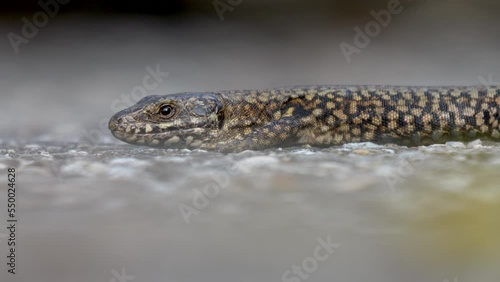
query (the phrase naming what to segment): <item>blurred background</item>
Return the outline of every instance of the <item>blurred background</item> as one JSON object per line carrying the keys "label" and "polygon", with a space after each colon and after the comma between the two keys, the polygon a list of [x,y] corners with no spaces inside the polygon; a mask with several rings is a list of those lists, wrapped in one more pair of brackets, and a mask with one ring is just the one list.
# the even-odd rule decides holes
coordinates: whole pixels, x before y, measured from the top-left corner
{"label": "blurred background", "polygon": [[[159,150],[125,145],[111,136],[106,123],[116,111],[128,107],[146,95],[233,89],[253,89],[315,84],[472,85],[500,83],[500,2],[493,0],[349,0],[227,0],[113,1],[49,0],[31,1],[17,0],[0,4],[0,168],[16,167],[19,171],[20,230],[19,275],[13,276],[5,272],[6,235],[0,231],[0,281],[16,281],[301,281],[307,278],[282,274],[312,257],[320,239],[329,239],[342,246],[308,275],[307,281],[469,281],[496,282],[500,276],[498,265],[500,257],[499,180],[500,150],[498,144],[449,144],[445,146],[412,148],[354,144],[322,150],[305,148],[223,155],[197,151]],[[180,210],[181,204],[194,205],[195,189],[214,184],[214,177],[229,176],[229,185],[188,223]],[[0,228],[5,221],[6,178],[1,174]],[[136,278],[118,279],[123,272]]]}
{"label": "blurred background", "polygon": [[[394,1],[301,1],[289,0],[259,1],[229,0],[209,1],[180,0],[168,1],[46,1],[17,1],[4,4],[0,9],[0,55],[0,78],[3,109],[0,124],[2,138],[16,137],[40,140],[77,141],[90,138],[85,136],[102,127],[99,123],[108,118],[119,108],[126,108],[125,104],[112,102],[126,96],[130,105],[142,94],[163,94],[187,91],[262,88],[310,84],[337,84],[474,85],[489,81],[500,81],[500,76],[499,3],[493,0],[467,1],[436,0]],[[399,3],[398,14],[393,14],[388,24],[347,60],[340,46],[343,42],[355,47],[356,26],[363,30],[374,18],[371,13],[387,9],[391,2]],[[151,88],[141,92],[148,66],[169,74]],[[94,143],[109,141],[107,130],[101,130]]]}

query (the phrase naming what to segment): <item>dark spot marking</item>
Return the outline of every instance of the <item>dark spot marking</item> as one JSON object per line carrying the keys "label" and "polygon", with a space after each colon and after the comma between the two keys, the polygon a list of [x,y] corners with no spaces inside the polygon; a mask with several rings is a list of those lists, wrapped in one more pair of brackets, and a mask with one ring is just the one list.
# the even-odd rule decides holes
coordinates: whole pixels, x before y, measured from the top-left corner
{"label": "dark spot marking", "polygon": [[448,112],[449,108],[449,107],[448,103],[441,101],[439,105],[440,110],[444,112]]}
{"label": "dark spot marking", "polygon": [[455,128],[456,126],[456,122],[455,124],[456,118],[456,116],[454,112],[449,112],[449,128]]}
{"label": "dark spot marking", "polygon": [[432,129],[435,130],[440,129],[440,125],[441,125],[439,117],[440,116],[436,113],[432,113],[432,117],[431,124]]}
{"label": "dark spot marking", "polygon": [[483,112],[483,116],[485,117],[483,117],[486,124],[488,124],[490,120],[491,117],[490,112],[491,111],[485,110]]}
{"label": "dark spot marking", "polygon": [[398,121],[398,125],[402,127],[407,126],[408,124],[407,120],[406,122],[405,119],[405,113],[401,111],[398,111],[399,116]]}
{"label": "dark spot marking", "polygon": [[415,121],[415,125],[416,131],[422,131],[424,128],[424,124],[422,116],[414,116]]}

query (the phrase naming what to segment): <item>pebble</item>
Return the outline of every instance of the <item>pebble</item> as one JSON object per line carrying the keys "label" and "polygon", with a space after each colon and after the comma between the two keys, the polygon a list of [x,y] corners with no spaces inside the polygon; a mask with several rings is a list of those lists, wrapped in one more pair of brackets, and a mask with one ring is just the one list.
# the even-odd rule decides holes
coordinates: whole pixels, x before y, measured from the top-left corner
{"label": "pebble", "polygon": [[472,141],[467,144],[467,148],[478,149],[476,148],[481,148],[483,147],[482,142],[480,139],[479,139]]}
{"label": "pebble", "polygon": [[279,163],[279,161],[277,158],[268,156],[257,156],[253,157],[250,157],[242,160],[237,163],[236,166],[237,169],[246,173],[247,173],[256,168],[265,166],[269,166],[274,165]]}
{"label": "pebble", "polygon": [[53,157],[49,152],[45,151],[41,151],[39,154],[44,157],[52,159]]}
{"label": "pebble", "polygon": [[84,151],[71,150],[70,149],[67,153],[71,155],[80,156],[84,156],[88,155],[88,152]]}
{"label": "pebble", "polygon": [[461,142],[446,142],[446,144],[444,144],[448,147],[457,148],[466,148],[465,144]]}
{"label": "pebble", "polygon": [[38,144],[29,144],[24,147],[27,149],[39,149],[42,147]]}
{"label": "pebble", "polygon": [[361,149],[356,149],[358,150],[353,150],[352,152],[359,155],[370,155],[371,152],[369,150]]}
{"label": "pebble", "polygon": [[351,143],[345,144],[344,143],[343,148],[352,149],[375,149],[384,148],[384,146],[380,145],[370,142],[362,142],[360,143]]}

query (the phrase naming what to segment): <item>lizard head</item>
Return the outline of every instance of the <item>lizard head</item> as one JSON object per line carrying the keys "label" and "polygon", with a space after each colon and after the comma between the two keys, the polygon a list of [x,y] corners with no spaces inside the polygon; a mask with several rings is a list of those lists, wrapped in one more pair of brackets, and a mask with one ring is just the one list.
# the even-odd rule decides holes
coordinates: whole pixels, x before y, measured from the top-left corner
{"label": "lizard head", "polygon": [[222,98],[215,93],[182,93],[178,94],[161,96],[155,95],[145,97],[129,108],[116,113],[109,121],[109,128],[115,137],[127,143],[134,144],[168,148],[203,148],[211,139],[216,137],[222,125],[224,119]]}

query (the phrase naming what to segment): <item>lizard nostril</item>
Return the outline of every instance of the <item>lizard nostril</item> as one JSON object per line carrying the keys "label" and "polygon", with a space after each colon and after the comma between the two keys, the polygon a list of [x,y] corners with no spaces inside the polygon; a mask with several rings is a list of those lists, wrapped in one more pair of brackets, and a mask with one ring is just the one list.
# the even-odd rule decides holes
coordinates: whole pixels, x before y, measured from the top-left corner
{"label": "lizard nostril", "polygon": [[113,119],[110,119],[108,126],[111,131],[114,131],[117,127],[117,123],[116,119],[112,118]]}
{"label": "lizard nostril", "polygon": [[113,116],[110,120],[108,124],[109,129],[113,131],[117,129],[120,123],[121,125],[125,119],[122,117],[117,118],[116,116]]}

